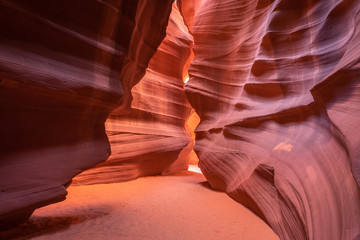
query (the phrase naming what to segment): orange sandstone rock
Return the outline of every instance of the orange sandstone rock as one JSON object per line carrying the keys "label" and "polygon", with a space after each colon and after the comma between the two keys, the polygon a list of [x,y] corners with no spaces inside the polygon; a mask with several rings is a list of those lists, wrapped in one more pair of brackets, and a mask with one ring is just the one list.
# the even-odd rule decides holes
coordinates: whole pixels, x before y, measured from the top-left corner
{"label": "orange sandstone rock", "polygon": [[[282,239],[353,239],[360,234],[359,165],[360,135],[359,55],[360,51],[359,20],[360,1],[330,1],[326,0],[294,1],[283,0],[265,1],[248,0],[244,1],[227,0],[223,1],[202,1],[193,16],[184,15],[186,22],[193,22],[192,31],[194,38],[194,59],[189,68],[190,79],[185,86],[188,99],[201,118],[200,124],[197,128],[195,148],[200,160],[200,167],[212,187],[226,192],[233,198],[249,207],[265,220]],[[182,1],[178,4],[186,5],[188,1]]]}
{"label": "orange sandstone rock", "polygon": [[85,172],[76,177],[74,184],[85,184],[119,182],[134,179],[141,176],[170,173],[174,171],[187,169],[190,152],[193,146],[191,137],[185,128],[185,123],[191,112],[191,108],[185,97],[183,86],[183,69],[188,60],[192,43],[192,38],[184,24],[176,4],[174,4],[170,16],[166,36],[151,60],[145,75],[141,80],[132,90],[133,99],[130,113],[125,115],[120,113],[116,110],[110,115],[106,122],[106,130],[111,144],[112,154],[108,160]]}

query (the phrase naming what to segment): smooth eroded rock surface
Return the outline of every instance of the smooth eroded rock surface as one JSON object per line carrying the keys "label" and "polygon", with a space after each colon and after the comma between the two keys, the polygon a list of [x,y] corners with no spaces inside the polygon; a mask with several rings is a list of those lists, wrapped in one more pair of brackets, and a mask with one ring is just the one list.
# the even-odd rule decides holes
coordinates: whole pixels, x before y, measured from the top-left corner
{"label": "smooth eroded rock surface", "polygon": [[110,146],[105,132],[104,123],[109,113],[121,104],[124,110],[131,100],[129,89],[139,81],[144,74],[149,61],[164,37],[172,1],[122,1],[118,0],[106,1],[66,1],[25,0],[13,1],[0,1],[0,112],[0,229],[27,219],[35,208],[64,199],[66,194],[65,187],[75,175],[107,159],[110,154]]}
{"label": "smooth eroded rock surface", "polygon": [[342,1],[326,0],[295,1],[283,0],[209,1],[194,2],[180,1],[186,21],[191,27],[194,38],[194,59],[189,68],[190,81],[185,86],[188,99],[201,118],[200,124],[197,128],[195,150],[200,158],[200,167],[212,187],[226,192],[233,198],[249,207],[265,220],[282,239],[353,239],[360,234],[360,201],[359,197],[360,157],[360,101],[359,62],[360,46],[359,18],[360,2],[349,0]]}
{"label": "smooth eroded rock surface", "polygon": [[75,184],[85,184],[119,182],[134,179],[141,176],[169,173],[178,170],[188,169],[189,154],[193,146],[192,138],[185,128],[185,124],[191,113],[191,108],[185,97],[183,79],[185,75],[184,68],[188,61],[192,39],[183,21],[176,4],[174,4],[170,16],[166,36],[151,60],[145,75],[141,80],[132,90],[133,101],[132,101],[130,113],[125,115],[115,110],[106,121],[106,130],[111,144],[112,154],[108,160],[85,172],[76,177],[74,181]]}

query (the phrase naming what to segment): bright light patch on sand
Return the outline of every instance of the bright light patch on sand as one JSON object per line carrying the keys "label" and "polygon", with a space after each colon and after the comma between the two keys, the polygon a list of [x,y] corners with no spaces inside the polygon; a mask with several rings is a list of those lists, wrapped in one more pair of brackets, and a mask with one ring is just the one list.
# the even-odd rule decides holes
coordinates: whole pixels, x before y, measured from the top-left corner
{"label": "bright light patch on sand", "polygon": [[197,165],[189,165],[188,170],[189,171],[202,174],[201,170],[200,169]]}
{"label": "bright light patch on sand", "polygon": [[187,77],[184,82],[187,83],[189,81],[189,77]]}
{"label": "bright light patch on sand", "polygon": [[189,75],[187,73],[186,76],[185,75],[183,82],[184,80],[185,85],[189,80]]}

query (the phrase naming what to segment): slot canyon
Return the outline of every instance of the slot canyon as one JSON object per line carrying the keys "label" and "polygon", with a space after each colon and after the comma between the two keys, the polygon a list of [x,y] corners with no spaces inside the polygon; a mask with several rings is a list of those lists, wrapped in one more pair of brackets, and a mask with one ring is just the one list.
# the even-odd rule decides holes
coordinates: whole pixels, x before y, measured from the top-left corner
{"label": "slot canyon", "polygon": [[63,0],[0,0],[0,239],[203,239],[360,240],[360,0]]}

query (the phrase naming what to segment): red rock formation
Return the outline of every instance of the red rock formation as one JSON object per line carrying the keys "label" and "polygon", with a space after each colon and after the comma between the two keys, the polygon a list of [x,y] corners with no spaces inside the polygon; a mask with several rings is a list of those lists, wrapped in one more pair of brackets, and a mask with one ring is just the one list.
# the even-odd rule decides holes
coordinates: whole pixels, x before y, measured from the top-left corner
{"label": "red rock formation", "polygon": [[[359,61],[360,51],[360,2],[353,0],[246,0],[242,1],[228,0],[179,0],[178,5],[187,25],[194,37],[194,59],[189,69],[190,81],[185,85],[187,97],[201,118],[201,124],[197,127],[195,149],[200,159],[200,166],[212,187],[226,192],[233,198],[249,207],[266,221],[282,239],[353,239],[360,236],[360,127]],[[164,36],[171,5],[171,1],[89,1],[1,0],[0,5],[0,104],[1,108],[0,129],[0,228],[26,219],[35,208],[64,199],[66,192],[65,187],[76,174],[105,160],[110,154],[104,123],[111,111],[106,127],[114,153],[109,161],[78,177],[78,183],[122,181],[150,174],[157,174],[184,168],[191,148],[190,137],[183,128],[191,110],[182,93],[182,80],[191,55],[191,39],[175,7],[165,40],[151,61],[150,66],[143,79],[132,91],[134,98],[132,103],[131,89],[143,76],[150,60]]]}
{"label": "red rock formation", "polygon": [[[360,209],[359,188],[360,166],[360,111],[359,56],[360,50],[359,19],[360,2],[351,0],[338,1],[332,0],[311,0],[307,1],[271,0],[224,1],[208,0],[200,3],[198,8],[186,1],[180,2],[186,22],[193,22],[192,31],[194,38],[194,59],[189,68],[190,81],[185,86],[188,99],[201,118],[201,124],[197,127],[195,149],[200,159],[200,168],[213,188],[227,192],[231,197],[249,207],[265,220],[282,239],[353,239],[360,234]],[[192,17],[190,9],[198,9]]]}
{"label": "red rock formation", "polygon": [[118,182],[134,179],[141,176],[169,173],[178,170],[183,170],[188,168],[189,153],[192,149],[193,145],[190,134],[185,130],[185,123],[191,113],[191,108],[185,97],[183,88],[184,68],[188,61],[192,42],[192,38],[184,24],[176,4],[174,4],[169,20],[166,36],[151,60],[145,75],[141,80],[132,90],[133,99],[130,114],[124,115],[116,110],[109,117],[106,123],[106,130],[111,144],[112,154],[106,162],[101,163],[94,168],[88,170],[76,177],[74,181],[75,184],[84,184]]}
{"label": "red rock formation", "polygon": [[109,113],[122,101],[124,106],[129,104],[129,89],[140,80],[150,59],[163,39],[171,7],[171,1],[123,1],[119,0],[107,1],[69,1],[21,0],[17,1],[3,0],[0,4],[0,103],[1,108],[0,129],[0,228],[26,220],[35,208],[57,201],[63,200],[66,194],[65,186],[70,182],[72,177],[102,161],[106,160],[110,153],[110,148],[104,127],[104,123]]}

